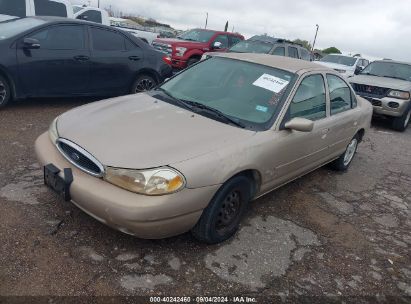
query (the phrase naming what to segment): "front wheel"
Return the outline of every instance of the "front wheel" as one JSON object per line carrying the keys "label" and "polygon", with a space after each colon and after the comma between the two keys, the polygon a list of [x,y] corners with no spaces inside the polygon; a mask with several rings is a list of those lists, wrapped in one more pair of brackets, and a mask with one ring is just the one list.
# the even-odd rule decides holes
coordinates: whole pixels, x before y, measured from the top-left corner
{"label": "front wheel", "polygon": [[131,93],[134,94],[149,91],[155,88],[157,84],[157,82],[152,76],[146,75],[140,75],[135,81],[132,86]]}
{"label": "front wheel", "polygon": [[249,202],[251,198],[250,185],[249,179],[243,176],[238,176],[233,178],[224,184],[217,193],[204,211],[199,221],[192,230],[193,236],[200,241],[210,244],[214,244],[222,242],[233,236],[238,229],[241,220],[247,208]]}
{"label": "front wheel", "polygon": [[401,132],[405,131],[407,127],[410,122],[411,114],[411,106],[401,117],[397,117],[393,119],[392,126],[393,129]]}
{"label": "front wheel", "polygon": [[346,171],[349,167],[357,151],[360,136],[357,134],[351,141],[347,147],[344,153],[336,160],[332,163],[331,164],[334,169],[338,171]]}
{"label": "front wheel", "polygon": [[6,79],[0,75],[0,108],[5,107],[11,100],[11,90],[9,85]]}

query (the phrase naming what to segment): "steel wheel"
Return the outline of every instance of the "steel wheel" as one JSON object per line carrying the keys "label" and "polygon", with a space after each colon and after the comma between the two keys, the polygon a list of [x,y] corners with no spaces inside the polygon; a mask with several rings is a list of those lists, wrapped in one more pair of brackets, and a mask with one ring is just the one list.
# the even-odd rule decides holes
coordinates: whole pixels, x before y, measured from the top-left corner
{"label": "steel wheel", "polygon": [[357,138],[353,138],[349,145],[348,146],[344,155],[344,166],[348,166],[352,160],[354,156],[357,149],[358,142]]}
{"label": "steel wheel", "polygon": [[135,93],[137,93],[149,91],[153,89],[156,85],[156,84],[151,77],[144,77],[139,79],[135,86]]}
{"label": "steel wheel", "polygon": [[0,104],[1,104],[6,100],[7,94],[6,86],[3,82],[3,81],[0,80]]}
{"label": "steel wheel", "polygon": [[241,199],[241,195],[239,191],[235,189],[227,195],[222,204],[220,209],[218,213],[216,224],[216,229],[219,234],[224,234],[226,230],[231,230],[233,225],[235,224],[237,218],[240,213]]}

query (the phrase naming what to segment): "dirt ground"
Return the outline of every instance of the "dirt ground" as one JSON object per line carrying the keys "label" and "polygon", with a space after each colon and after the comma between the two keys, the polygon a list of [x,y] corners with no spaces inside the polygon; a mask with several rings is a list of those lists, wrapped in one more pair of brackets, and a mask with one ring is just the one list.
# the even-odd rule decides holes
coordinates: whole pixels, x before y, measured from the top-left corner
{"label": "dirt ground", "polygon": [[110,229],[59,198],[43,186],[42,171],[36,160],[33,147],[36,137],[47,130],[50,123],[58,114],[89,101],[59,100],[29,100],[19,102],[0,112],[0,296],[7,301],[6,296],[133,296],[137,295],[186,296],[248,296],[263,299],[337,299],[358,297],[367,302],[381,301],[408,303],[411,295],[411,127],[404,133],[393,132],[385,120],[377,120],[361,145],[350,170],[346,173],[337,173],[326,168],[320,169],[254,202],[238,234],[228,242],[214,246],[199,244],[188,234],[160,241],[140,240]]}

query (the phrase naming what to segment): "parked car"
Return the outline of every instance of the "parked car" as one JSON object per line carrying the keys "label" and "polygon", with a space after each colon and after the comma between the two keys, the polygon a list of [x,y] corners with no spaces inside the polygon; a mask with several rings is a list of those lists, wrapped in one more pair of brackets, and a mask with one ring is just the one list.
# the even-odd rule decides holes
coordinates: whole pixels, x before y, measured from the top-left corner
{"label": "parked car", "polygon": [[202,29],[195,29],[184,32],[175,39],[155,39],[153,42],[153,47],[171,56],[173,67],[177,69],[183,69],[201,60],[202,55],[207,52],[225,52],[232,46],[245,39],[242,35],[234,33],[208,30]]}
{"label": "parked car", "polygon": [[12,19],[16,17],[21,18],[28,16],[55,16],[73,18],[73,10],[71,4],[66,0],[0,0],[0,21],[4,21],[8,19]]}
{"label": "parked car", "polygon": [[411,63],[401,62],[390,60],[384,60],[380,61],[376,61],[367,66],[360,74],[354,77],[349,80],[353,86],[357,94],[368,100],[374,106],[374,115],[382,115],[392,119],[392,126],[395,130],[404,131],[410,123],[411,111],[411,103],[410,99],[411,91]]}
{"label": "parked car", "polygon": [[355,57],[333,54],[329,54],[322,58],[317,63],[327,67],[335,70],[343,75],[348,78],[353,76],[361,72],[369,63],[367,59],[360,57]]}
{"label": "parked car", "polygon": [[196,238],[207,243],[216,243],[226,240],[235,233],[249,202],[329,162],[338,170],[346,170],[352,162],[358,144],[371,124],[372,108],[369,102],[355,95],[350,85],[336,72],[305,61],[272,55],[227,53],[211,57],[178,74],[153,91],[104,101],[80,107],[58,117],[51,125],[49,132],[42,135],[36,140],[36,154],[44,168],[46,184],[98,220],[123,232],[143,238],[155,239],[172,236],[191,230]]}
{"label": "parked car", "polygon": [[137,37],[141,39],[145,42],[151,45],[154,40],[158,37],[159,33],[154,32],[135,28],[129,24],[128,24],[126,19],[110,17],[110,25],[124,31],[128,32]]}
{"label": "parked car", "polygon": [[50,17],[30,17],[0,22],[0,88],[3,92],[0,96],[0,107],[4,106],[13,99],[32,97],[85,96],[115,96],[147,90],[152,88],[172,74],[171,59],[128,33],[110,27],[73,19]]}
{"label": "parked car", "polygon": [[242,41],[230,48],[229,52],[244,53],[258,53],[276,55],[283,56],[300,59],[308,61],[312,61],[312,56],[310,51],[305,48],[301,45],[288,40],[275,38],[265,35],[261,35],[257,36],[254,36],[248,40]]}

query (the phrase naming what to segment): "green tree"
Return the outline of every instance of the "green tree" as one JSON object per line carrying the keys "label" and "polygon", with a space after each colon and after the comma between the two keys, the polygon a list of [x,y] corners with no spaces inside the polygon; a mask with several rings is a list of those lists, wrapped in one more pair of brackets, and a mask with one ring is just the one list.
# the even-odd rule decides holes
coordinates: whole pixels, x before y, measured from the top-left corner
{"label": "green tree", "polygon": [[341,54],[341,51],[335,47],[331,47],[327,48],[321,51],[325,54]]}
{"label": "green tree", "polygon": [[307,49],[311,51],[312,47],[310,43],[308,41],[299,39],[295,39],[293,42],[301,45]]}

